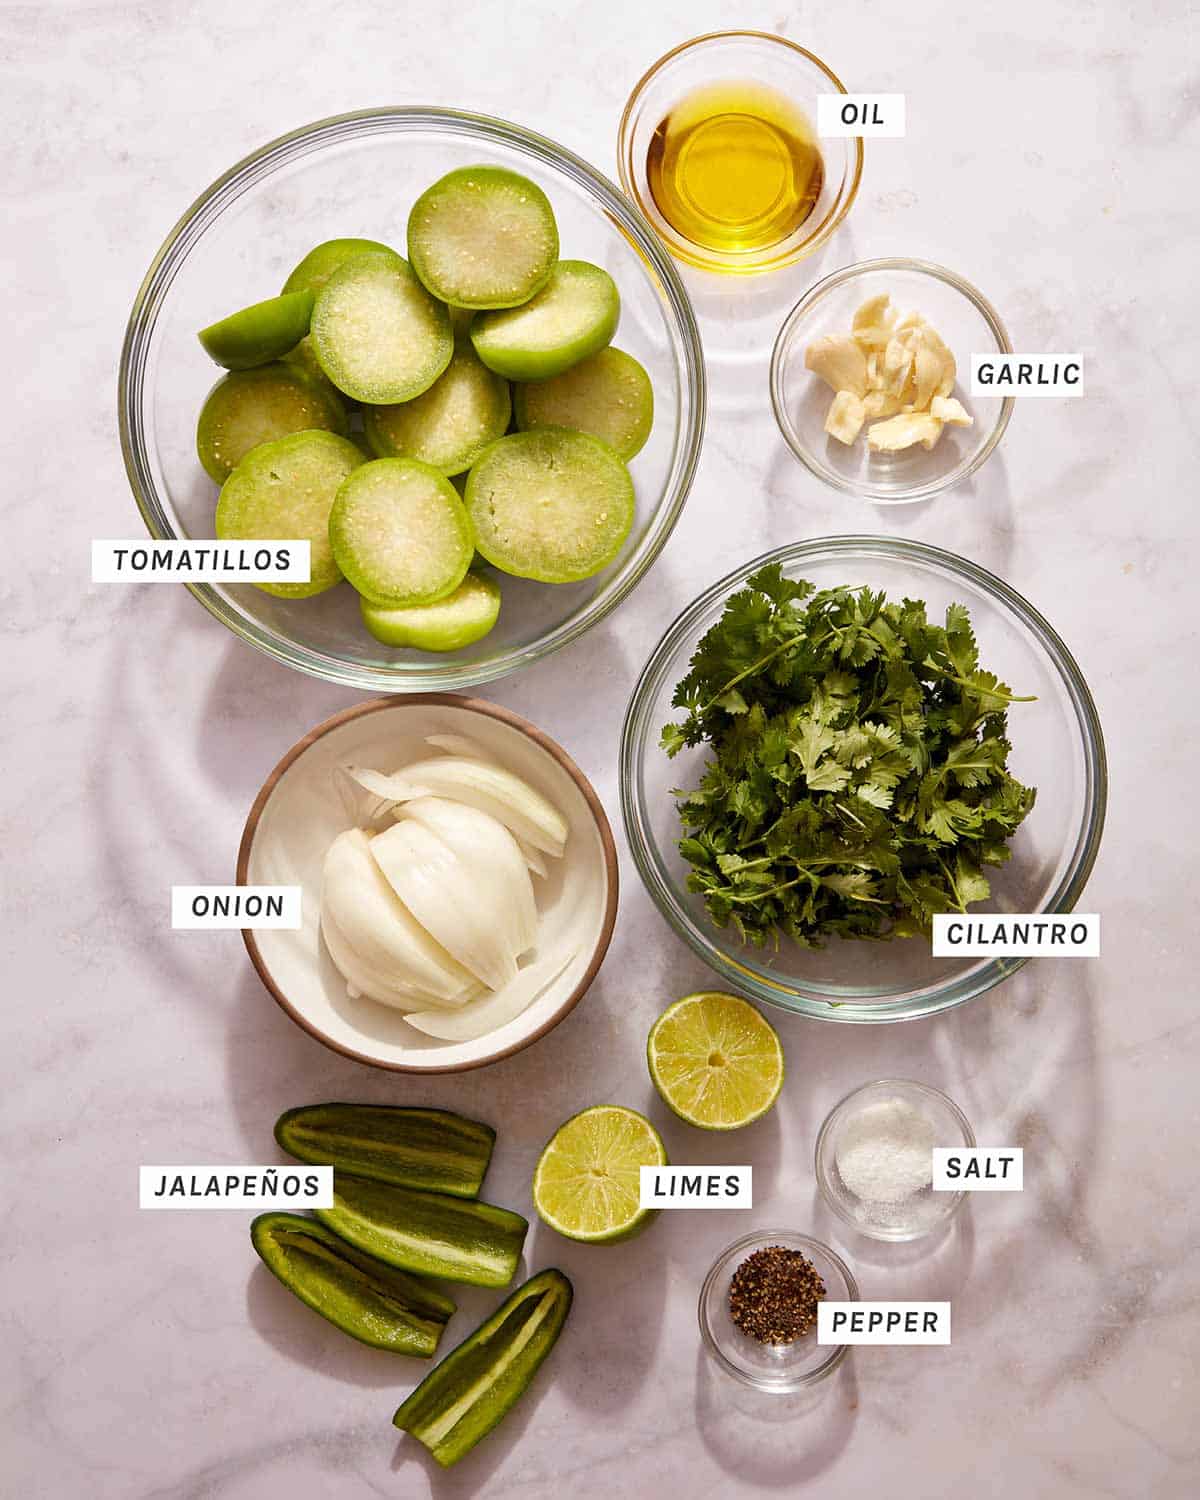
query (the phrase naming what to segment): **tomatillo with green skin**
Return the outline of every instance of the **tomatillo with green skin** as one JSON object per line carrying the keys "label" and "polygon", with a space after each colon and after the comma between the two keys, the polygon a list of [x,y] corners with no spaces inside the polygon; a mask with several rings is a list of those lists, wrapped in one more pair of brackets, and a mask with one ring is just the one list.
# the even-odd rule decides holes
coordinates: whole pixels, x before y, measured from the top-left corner
{"label": "tomatillo with green skin", "polygon": [[320,593],[340,582],[342,576],[329,539],[329,521],[335,498],[344,480],[366,460],[358,447],[347,439],[328,431],[304,431],[258,445],[247,453],[225,481],[216,504],[215,531],[219,540],[308,540],[310,544],[310,580],[306,583],[258,583],[253,586],[281,598],[302,598]]}
{"label": "tomatillo with green skin", "polygon": [[350,259],[364,253],[378,252],[397,254],[391,247],[370,239],[358,238],[336,238],[321,243],[308,252],[289,275],[282,289],[284,293],[303,291],[318,292],[325,284],[331,275]]}
{"label": "tomatillo with green skin", "polygon": [[512,395],[516,425],[521,431],[547,427],[563,427],[588,433],[608,443],[624,461],[631,460],[643,447],[653,426],[653,388],[648,375],[641,363],[624,351],[609,345],[552,379],[516,386]]}
{"label": "tomatillo with green skin", "polygon": [[454,592],[433,604],[403,608],[391,608],[374,604],[364,597],[360,598],[362,619],[368,631],[383,644],[432,652],[447,652],[461,649],[485,637],[495,625],[500,611],[502,593],[494,581],[469,571],[463,581]]}
{"label": "tomatillo with green skin", "polygon": [[608,344],[616,331],[620,313],[620,294],[611,276],[600,267],[584,261],[559,260],[543,287],[520,307],[478,314],[470,325],[469,336],[479,357],[487,367],[511,380],[527,382],[556,377]]}
{"label": "tomatillo with green skin", "polygon": [[301,291],[278,296],[249,306],[201,330],[198,336],[203,347],[215,362],[231,370],[247,369],[276,360],[293,348],[308,334],[314,306],[314,294],[310,291]]}
{"label": "tomatillo with green skin", "polygon": [[323,377],[318,381],[287,361],[280,361],[226,374],[212,388],[203,405],[197,425],[197,453],[203,468],[220,485],[247,453],[260,444],[306,430],[328,430],[345,436],[347,429],[347,413],[339,394]]}
{"label": "tomatillo with green skin", "polygon": [[415,202],[408,218],[407,249],[415,274],[434,295],[452,307],[475,309],[511,308],[528,301],[546,281],[559,255],[559,236],[553,210],[543,190],[530,179],[507,168],[491,165],[474,165],[453,170],[431,185]]}

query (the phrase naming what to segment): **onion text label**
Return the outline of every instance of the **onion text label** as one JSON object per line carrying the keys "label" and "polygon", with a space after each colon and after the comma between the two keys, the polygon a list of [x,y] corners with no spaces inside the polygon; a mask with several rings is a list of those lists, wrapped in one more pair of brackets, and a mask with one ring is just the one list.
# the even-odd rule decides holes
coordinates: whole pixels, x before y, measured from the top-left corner
{"label": "onion text label", "polygon": [[174,929],[190,930],[205,929],[274,929],[297,930],[301,927],[301,886],[173,886],[171,892],[171,922]]}

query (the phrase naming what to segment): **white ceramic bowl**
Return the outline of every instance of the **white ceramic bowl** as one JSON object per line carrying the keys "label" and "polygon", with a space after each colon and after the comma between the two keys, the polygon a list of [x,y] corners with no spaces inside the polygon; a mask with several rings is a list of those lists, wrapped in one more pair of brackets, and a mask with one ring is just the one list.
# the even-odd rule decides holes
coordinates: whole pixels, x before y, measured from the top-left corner
{"label": "white ceramic bowl", "polygon": [[[537,728],[509,710],[478,699],[435,693],[368,701],[327,719],[291,748],[267,778],[248,816],[238,854],[237,881],[244,885],[300,885],[303,924],[299,930],[246,930],[243,934],[249,956],[268,990],[292,1019],[323,1044],[355,1060],[401,1072],[457,1072],[484,1065],[521,1050],[555,1026],[584,995],[604,959],[615,923],[618,891],[617,861],[609,822],[593,788],[564,750]],[[365,997],[351,998],[320,937],[320,876],[326,848],[350,824],[332,778],[335,766],[348,762],[389,772],[430,752],[425,735],[455,733],[470,737],[554,803],[566,818],[570,829],[563,859],[551,861],[547,879],[535,879],[544,948],[551,951],[570,939],[578,949],[565,970],[519,1017],[479,1039],[447,1043],[421,1034],[396,1010]]]}

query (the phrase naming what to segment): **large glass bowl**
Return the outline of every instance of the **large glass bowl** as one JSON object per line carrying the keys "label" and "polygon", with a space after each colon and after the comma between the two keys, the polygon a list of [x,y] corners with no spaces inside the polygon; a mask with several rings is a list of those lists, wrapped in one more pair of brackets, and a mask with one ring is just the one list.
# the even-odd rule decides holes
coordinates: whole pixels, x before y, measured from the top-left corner
{"label": "large glass bowl", "polygon": [[212,537],[217,488],[201,469],[195,453],[195,423],[207,391],[220,373],[197,342],[196,331],[236,308],[277,293],[294,264],[317,242],[346,235],[377,239],[403,250],[408,209],[423,188],[454,166],[495,162],[526,174],[541,185],[555,206],[563,254],[603,265],[618,283],[623,305],[616,343],[642,361],[653,381],[656,406],[652,437],[631,464],[638,499],[634,527],[619,557],[598,576],[578,584],[550,586],[500,577],[504,603],[496,629],[475,645],[444,656],[386,647],[366,633],[349,584],[307,600],[280,600],[250,585],[194,585],[195,596],[234,633],[278,660],[314,676],[362,689],[388,692],[462,688],[495,679],[568,643],[613,610],[643,576],[667,540],[686,499],[700,451],[705,407],[703,352],[692,311],[671,259],[639,212],[614,185],[579,158],[550,141],[507,122],[448,110],[413,107],[360,112],[320,122],[274,141],[236,165],[202,195],[171,232],[146,276],[131,313],[121,360],[119,402],[122,445],[130,483],[147,528],[155,538]]}
{"label": "large glass bowl", "polygon": [[742,946],[732,928],[716,928],[698,896],[686,890],[687,865],[676,849],[681,830],[672,789],[695,787],[709,750],[703,744],[669,759],[659,745],[660,727],[679,716],[670,699],[702,634],[718,620],[727,597],[764,563],[779,562],[786,576],[809,579],[819,587],[868,585],[894,598],[924,599],[936,621],[952,601],[968,606],[978,640],[981,665],[1036,702],[1013,704],[1009,713],[1010,769],[1018,779],[1039,789],[1036,805],[1014,836],[1009,864],[988,872],[993,895],[975,910],[1056,914],[1073,909],[1086,883],[1098,850],[1104,820],[1107,780],[1103,741],[1096,709],[1078,666],[1049,623],[1007,584],[970,561],[926,544],[882,537],[838,536],[787,546],[760,557],[714,584],[676,619],[653,652],[636,686],[623,728],[620,773],[622,808],[632,853],[647,889],[671,925],[726,984],[750,997],[820,1019],[857,1023],[910,1019],[947,1009],[984,992],[1023,965],[1023,958],[934,958],[926,938],[878,942],[831,939],[825,948],[812,951],[784,941],[778,952]]}

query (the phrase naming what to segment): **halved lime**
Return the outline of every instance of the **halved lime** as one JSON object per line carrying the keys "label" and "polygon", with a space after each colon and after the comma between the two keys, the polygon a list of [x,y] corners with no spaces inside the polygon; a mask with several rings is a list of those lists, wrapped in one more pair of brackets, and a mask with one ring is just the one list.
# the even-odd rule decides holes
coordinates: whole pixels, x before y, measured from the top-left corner
{"label": "halved lime", "polygon": [[535,1206],[543,1221],[566,1237],[589,1243],[611,1243],[632,1237],[657,1216],[657,1211],[639,1208],[640,1166],[667,1165],[667,1155],[663,1141],[651,1123],[636,1111],[617,1105],[598,1105],[574,1115],[561,1126],[541,1154],[531,1187]]}
{"label": "halved lime", "polygon": [[771,1109],[781,1090],[784,1074],[784,1057],[778,1035],[753,1006],[736,996],[719,992],[700,992],[676,1001],[657,1019],[648,1037],[647,1052],[650,1075],[665,1103],[683,1120],[709,1130],[732,1130],[753,1122]]}

